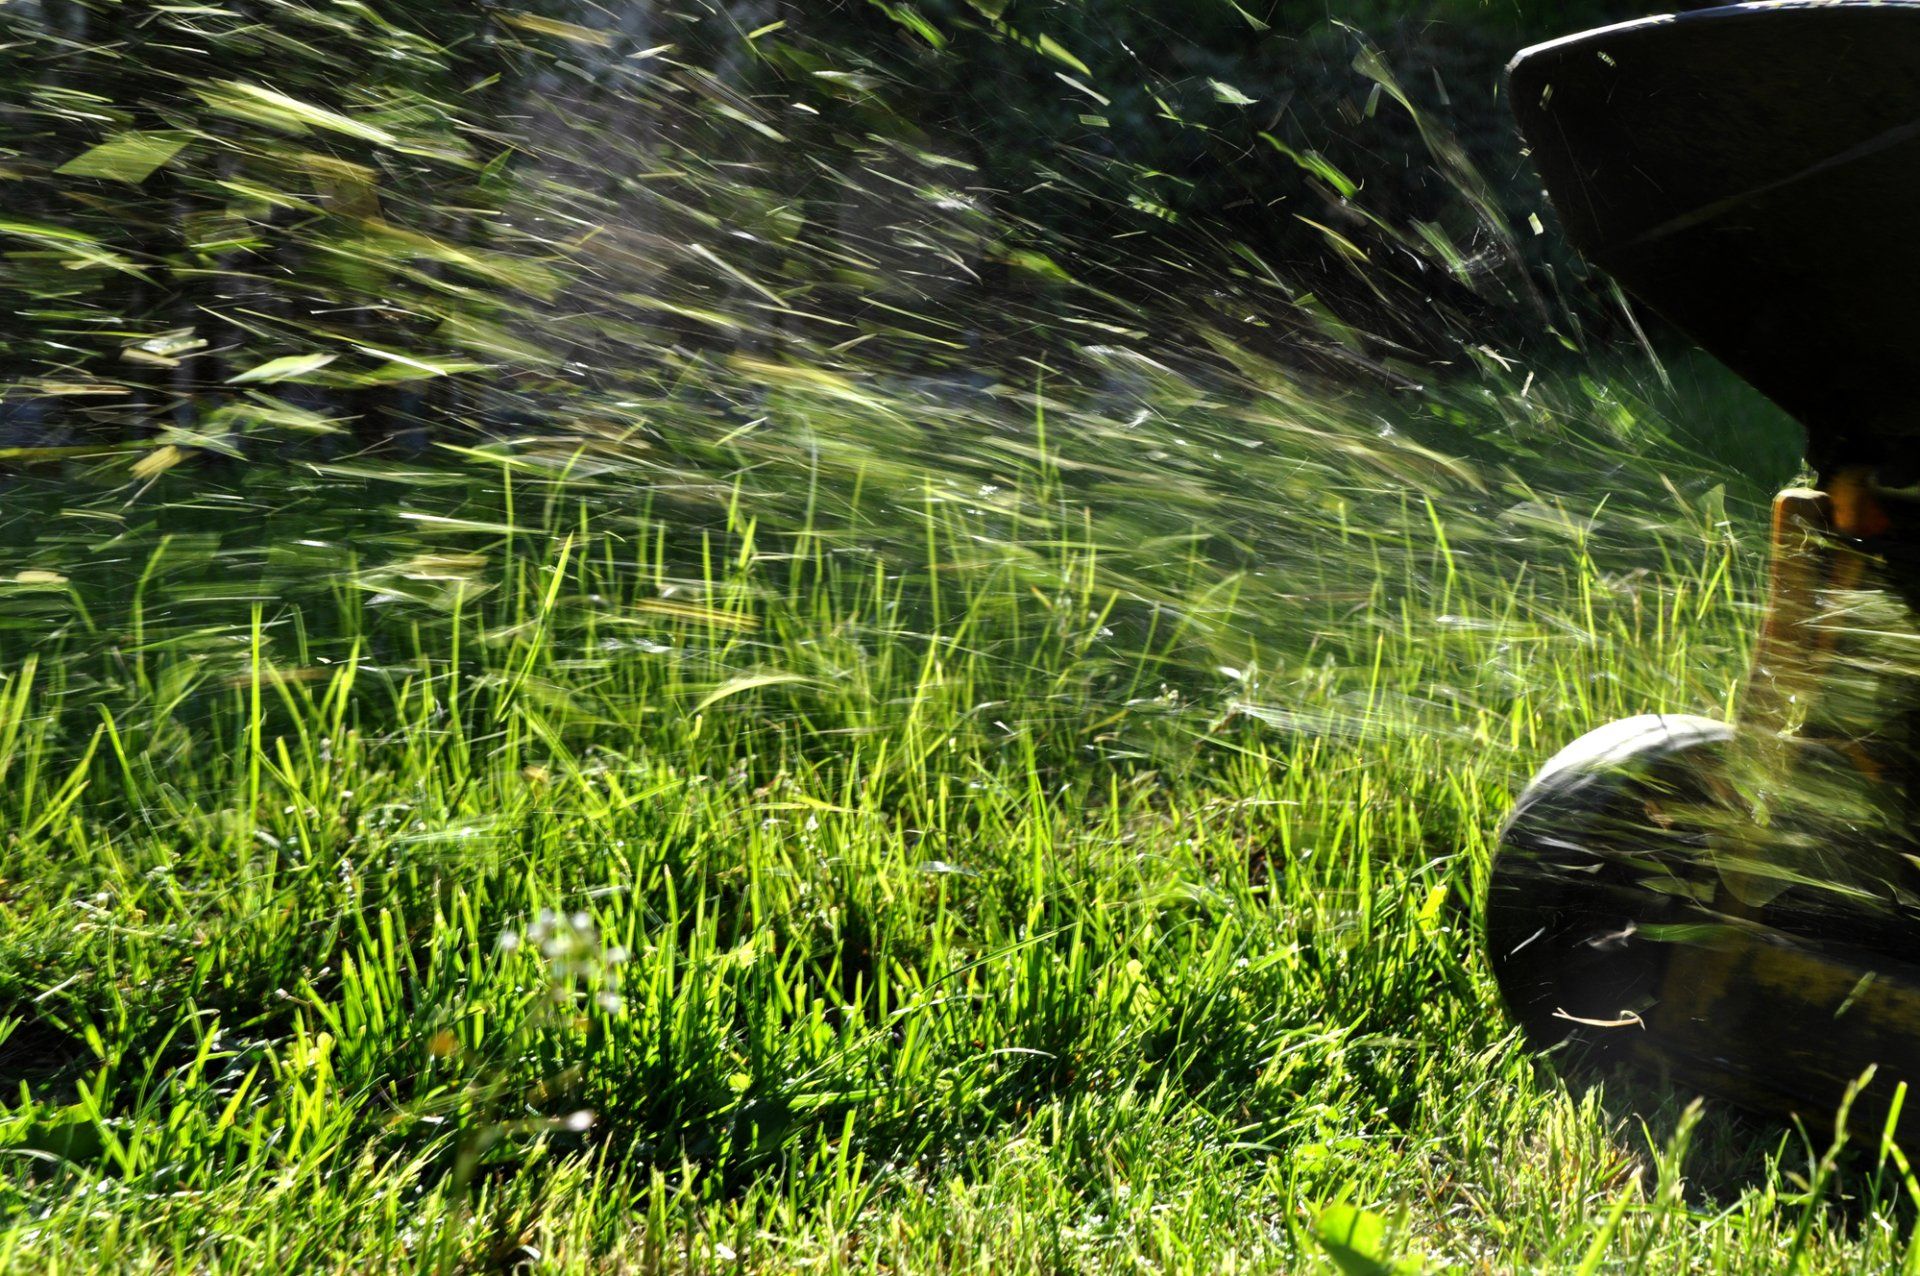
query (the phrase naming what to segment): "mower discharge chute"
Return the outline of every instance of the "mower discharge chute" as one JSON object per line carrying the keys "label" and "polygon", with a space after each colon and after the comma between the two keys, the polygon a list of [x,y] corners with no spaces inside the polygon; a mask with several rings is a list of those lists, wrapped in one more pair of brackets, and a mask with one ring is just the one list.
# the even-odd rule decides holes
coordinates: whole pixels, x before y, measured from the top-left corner
{"label": "mower discharge chute", "polygon": [[[1806,428],[1816,487],[1783,492],[1774,503],[1771,593],[1736,721],[1657,714],[1610,724],[1552,758],[1517,801],[1492,865],[1486,921],[1489,956],[1508,1006],[1536,1045],[1573,1044],[1755,1109],[1826,1121],[1870,1067],[1874,1078],[1853,1103],[1854,1125],[1875,1132],[1893,1115],[1901,1082],[1920,1088],[1920,848],[1913,787],[1920,774],[1920,644],[1910,612],[1920,599],[1920,92],[1920,4],[1910,0],[1818,0],[1741,5],[1605,28],[1525,50],[1510,67],[1510,94],[1527,143],[1572,243],[1631,292],[1793,414]],[[1903,1142],[1920,1135],[1920,1092],[1895,1117]]]}

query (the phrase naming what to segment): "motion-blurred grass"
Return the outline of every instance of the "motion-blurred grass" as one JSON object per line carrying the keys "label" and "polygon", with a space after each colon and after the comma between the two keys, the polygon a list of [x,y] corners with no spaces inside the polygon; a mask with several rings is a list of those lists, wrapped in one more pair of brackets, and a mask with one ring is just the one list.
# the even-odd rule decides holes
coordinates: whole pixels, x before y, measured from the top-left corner
{"label": "motion-blurred grass", "polygon": [[[1041,380],[966,404],[790,378],[760,428],[695,448],[666,414],[396,461],[186,468],[135,480],[120,458],[10,479],[0,755],[8,833],[0,975],[6,1266],[216,1268],[1059,1270],[1574,1266],[1778,1270],[1790,1248],[1826,1270],[1864,1270],[1903,1256],[1900,1174],[1846,1179],[1851,1227],[1796,1185],[1803,1145],[1713,1120],[1685,1159],[1666,1144],[1678,1106],[1645,1131],[1530,1061],[1504,1022],[1473,937],[1490,833],[1530,766],[1580,730],[1641,709],[1724,712],[1743,669],[1767,478],[1703,462],[1671,423],[1710,404],[1593,380],[1426,397],[1424,409],[1537,443],[1472,459],[1419,447],[1421,423],[1357,401],[1337,408],[1251,374],[1226,394],[1144,385],[1128,417]],[[1732,1186],[1724,1209],[1680,1190],[1702,1176]]]}

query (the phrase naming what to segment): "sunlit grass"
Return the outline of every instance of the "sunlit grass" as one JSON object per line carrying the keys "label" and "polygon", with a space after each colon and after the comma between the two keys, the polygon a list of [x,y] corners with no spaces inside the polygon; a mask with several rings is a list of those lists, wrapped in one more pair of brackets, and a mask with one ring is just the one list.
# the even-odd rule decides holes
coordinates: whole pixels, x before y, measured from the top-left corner
{"label": "sunlit grass", "polygon": [[[1867,1271],[1907,1264],[1919,1185],[1892,1155],[1691,1113],[1684,1094],[1570,1090],[1522,1050],[1499,1008],[1475,935],[1492,834],[1531,769],[1585,729],[1649,709],[1726,714],[1746,671],[1766,496],[1797,464],[1795,432],[1692,361],[1608,367],[1623,301],[1568,274],[1530,181],[1488,182],[1365,36],[1300,13],[1214,6],[1268,80],[1167,73],[1148,6],[822,5],[516,6],[333,4],[0,3],[10,77],[0,524],[0,1270],[637,1271]],[[1434,87],[1509,167],[1504,104],[1433,66]],[[1477,1],[1432,8],[1435,48],[1492,11]],[[1900,656],[1846,671],[1868,717]],[[1384,3],[1335,16],[1364,27],[1406,16]]]}
{"label": "sunlit grass", "polygon": [[[1430,454],[1326,409],[1256,395],[1121,428],[1072,396],[944,425],[974,431],[964,454],[922,464],[872,424],[796,397],[781,412],[806,431],[734,438],[706,464],[663,476],[630,431],[442,451],[439,460],[176,472],[134,494],[112,469],[11,490],[0,741],[7,843],[1,973],[7,1266],[449,1267],[941,1270],[1276,1269],[1322,1262],[1328,1240],[1492,1271],[1528,1265],[1776,1270],[1795,1240],[1801,1145],[1715,1123],[1669,1153],[1676,1105],[1647,1132],[1529,1061],[1502,1017],[1473,936],[1490,838],[1517,783],[1557,744],[1608,718],[1653,709],[1725,713],[1743,669],[1760,523],[1752,490],[1732,496],[1668,445],[1596,447],[1600,425],[1563,418],[1570,455],[1521,469]],[[1858,1228],[1817,1227],[1803,1257],[1834,1271],[1885,1265],[1906,1249],[1892,1221],[1908,1180],[1845,1178]],[[1542,485],[1611,464],[1613,492]],[[1683,1175],[1731,1191],[1725,1211],[1679,1190]]]}

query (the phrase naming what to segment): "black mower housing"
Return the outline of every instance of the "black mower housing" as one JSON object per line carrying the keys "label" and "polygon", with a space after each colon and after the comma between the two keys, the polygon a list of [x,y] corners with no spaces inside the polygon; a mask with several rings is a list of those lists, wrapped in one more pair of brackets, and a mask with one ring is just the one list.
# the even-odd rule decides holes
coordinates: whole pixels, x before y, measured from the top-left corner
{"label": "black mower housing", "polygon": [[1802,0],[1738,5],[1621,24],[1523,50],[1508,69],[1512,106],[1570,240],[1590,259],[1801,421],[1809,430],[1809,455],[1823,473],[1840,466],[1910,465],[1920,429],[1920,67],[1920,4],[1912,0]]}

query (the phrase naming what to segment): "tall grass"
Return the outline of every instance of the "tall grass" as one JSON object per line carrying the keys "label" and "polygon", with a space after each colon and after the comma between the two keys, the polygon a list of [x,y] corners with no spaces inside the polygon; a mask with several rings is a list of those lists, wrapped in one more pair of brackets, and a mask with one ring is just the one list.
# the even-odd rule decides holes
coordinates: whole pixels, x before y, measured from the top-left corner
{"label": "tall grass", "polygon": [[[732,18],[750,6],[580,8],[592,25],[497,8],[300,3],[253,6],[0,5],[18,67],[9,280],[21,329],[0,411],[0,1188],[0,1267],[8,1270],[889,1271],[1883,1270],[1907,1262],[1920,1185],[1891,1147],[1849,1159],[1818,1129],[1783,1135],[1687,1106],[1688,1095],[1570,1088],[1526,1054],[1501,1014],[1475,939],[1490,838],[1518,785],[1558,745],[1609,718],[1650,710],[1726,713],[1747,664],[1766,493],[1792,469],[1795,440],[1709,374],[1568,375],[1485,348],[1484,319],[1505,305],[1569,348],[1588,329],[1534,295],[1505,210],[1362,42],[1352,123],[1385,111],[1434,155],[1390,152],[1436,202],[1400,219],[1324,155],[1270,136],[1327,262],[1270,262],[1223,223],[1162,237],[1157,167],[1104,239],[1055,224],[1116,201],[1104,144],[1038,157],[1034,191],[992,190],[966,121],[939,135],[891,58]],[[1053,97],[1079,57],[1039,25],[970,4],[951,21]],[[1268,119],[1225,80],[1183,82],[1206,117],[1081,68],[1064,92],[1141,95],[1180,138],[1236,149],[1211,118]],[[1444,386],[1434,359],[1362,324],[1381,315],[1459,338]],[[938,50],[947,36],[912,5],[882,5],[875,25]]]}
{"label": "tall grass", "polygon": [[[797,385],[778,408],[812,434],[738,438],[641,483],[669,419],[510,445],[442,447],[439,460],[170,473],[132,487],[112,468],[12,481],[0,709],[6,857],[0,984],[5,1266],[203,1268],[1045,1270],[1290,1268],[1321,1261],[1645,1269],[1881,1266],[1905,1254],[1902,1167],[1843,1179],[1855,1228],[1801,1228],[1832,1213],[1834,1162],[1798,1188],[1799,1144],[1670,1113],[1643,1134],[1599,1093],[1570,1092],[1526,1057],[1500,1014],[1473,937],[1489,839],[1517,782],[1558,743],[1610,717],[1651,709],[1724,712],[1743,669],[1760,522],[1753,490],[1715,485],[1642,416],[1639,444],[1594,422],[1622,406],[1541,390],[1567,437],[1615,441],[1520,468],[1450,459],[1279,390],[1109,422],[1097,402],[1030,389],[1018,413],[935,420],[965,453],[911,462],[912,403]],[[1701,1173],[1733,1185],[1726,1210],[1682,1189]],[[1614,491],[1580,491],[1572,478],[1610,465]],[[1497,434],[1499,405],[1457,408]]]}

